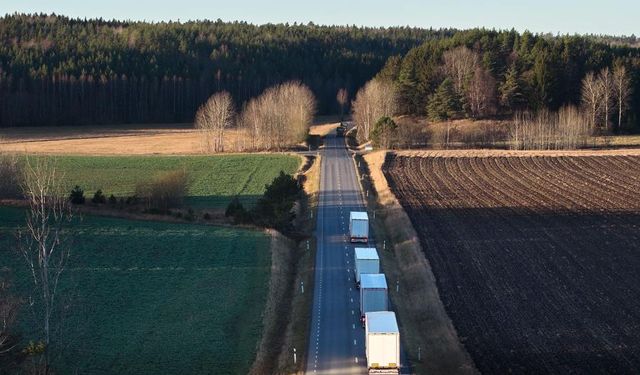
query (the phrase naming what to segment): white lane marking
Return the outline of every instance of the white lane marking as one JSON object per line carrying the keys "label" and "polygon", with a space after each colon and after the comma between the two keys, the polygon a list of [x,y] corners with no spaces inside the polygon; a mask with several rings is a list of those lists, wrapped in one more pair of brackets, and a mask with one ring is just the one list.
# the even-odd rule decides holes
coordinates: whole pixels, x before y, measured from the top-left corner
{"label": "white lane marking", "polygon": [[352,310],[352,315],[355,315],[354,310]]}
{"label": "white lane marking", "polygon": [[353,298],[350,298],[350,302],[353,303]]}
{"label": "white lane marking", "polygon": [[358,357],[355,357],[355,363],[358,363]]}
{"label": "white lane marking", "polygon": [[355,324],[356,323],[352,324],[352,329],[355,329]]}
{"label": "white lane marking", "polygon": [[354,346],[358,345],[357,344],[356,339],[353,340]]}

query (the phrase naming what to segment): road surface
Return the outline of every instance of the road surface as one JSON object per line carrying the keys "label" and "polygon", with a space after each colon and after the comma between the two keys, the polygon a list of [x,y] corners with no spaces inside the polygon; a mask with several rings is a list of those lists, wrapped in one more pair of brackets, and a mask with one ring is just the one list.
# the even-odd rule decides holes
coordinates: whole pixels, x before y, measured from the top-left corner
{"label": "road surface", "polygon": [[343,138],[337,138],[333,135],[328,135],[325,139],[325,146],[321,153],[320,193],[317,214],[317,246],[314,297],[311,330],[306,367],[306,374],[338,374],[342,375],[355,374],[366,374],[366,363],[364,341],[364,331],[359,321],[359,294],[353,279],[353,245],[348,241],[349,213],[354,210],[365,211],[364,203],[354,164],[345,146]]}

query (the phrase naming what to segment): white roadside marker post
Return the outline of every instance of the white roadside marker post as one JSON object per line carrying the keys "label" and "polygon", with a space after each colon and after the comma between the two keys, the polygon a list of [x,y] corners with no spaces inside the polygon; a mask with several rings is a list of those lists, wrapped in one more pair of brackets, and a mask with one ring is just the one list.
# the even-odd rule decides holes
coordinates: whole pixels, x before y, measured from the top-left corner
{"label": "white roadside marker post", "polygon": [[301,293],[304,294],[304,283],[305,282],[301,281]]}
{"label": "white roadside marker post", "polygon": [[293,351],[293,361],[295,365],[297,362],[297,356],[296,349],[294,346]]}

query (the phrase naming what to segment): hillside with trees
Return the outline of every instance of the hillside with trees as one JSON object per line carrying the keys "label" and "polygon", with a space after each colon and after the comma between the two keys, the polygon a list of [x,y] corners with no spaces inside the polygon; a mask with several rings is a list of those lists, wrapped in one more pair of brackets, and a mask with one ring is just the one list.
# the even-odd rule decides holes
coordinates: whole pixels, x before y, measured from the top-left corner
{"label": "hillside with trees", "polygon": [[349,93],[353,93],[380,70],[389,56],[403,54],[425,40],[453,35],[451,30],[427,30],[412,28],[367,28],[351,26],[319,26],[312,24],[270,24],[258,26],[242,22],[207,21],[155,23],[73,19],[62,16],[13,14],[0,18],[0,126],[59,125],[192,122],[197,109],[215,92],[229,91],[237,107],[262,93],[266,88],[288,81],[299,81],[310,88],[318,101],[318,111],[322,114],[340,112],[340,104],[336,102],[336,93],[343,88]]}
{"label": "hillside with trees", "polygon": [[398,109],[393,114],[427,116],[430,121],[445,121],[462,118],[481,119],[512,119],[519,112],[551,111],[563,116],[574,111],[568,107],[580,107],[581,113],[576,118],[584,118],[592,132],[600,134],[625,133],[639,130],[640,122],[640,50],[634,47],[635,38],[618,38],[599,36],[559,36],[478,29],[456,32],[452,37],[428,40],[404,55],[391,57],[376,78],[394,83]]}

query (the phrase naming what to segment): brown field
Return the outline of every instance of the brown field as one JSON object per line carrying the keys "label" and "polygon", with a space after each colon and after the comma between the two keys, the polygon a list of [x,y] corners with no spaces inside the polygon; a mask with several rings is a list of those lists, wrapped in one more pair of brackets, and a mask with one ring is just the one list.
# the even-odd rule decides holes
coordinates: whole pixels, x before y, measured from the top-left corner
{"label": "brown field", "polygon": [[[201,134],[193,128],[191,123],[185,124],[148,124],[60,127],[14,128],[0,129],[0,152],[10,152],[46,154],[110,155],[137,155],[160,154],[172,155],[187,154],[203,154],[203,146],[201,142]],[[225,135],[225,149],[230,151],[237,150],[237,146],[250,142],[241,131],[234,129],[228,129]],[[310,129],[310,134],[325,135],[337,127],[337,123],[327,123],[323,121],[332,119],[320,118]]]}
{"label": "brown field", "polygon": [[435,277],[441,299],[463,344],[481,373],[639,373],[640,367],[640,194],[640,152],[632,150],[600,153],[589,152],[521,153],[478,152],[473,153],[443,152],[401,153],[389,156],[383,170],[391,188],[410,218]]}

